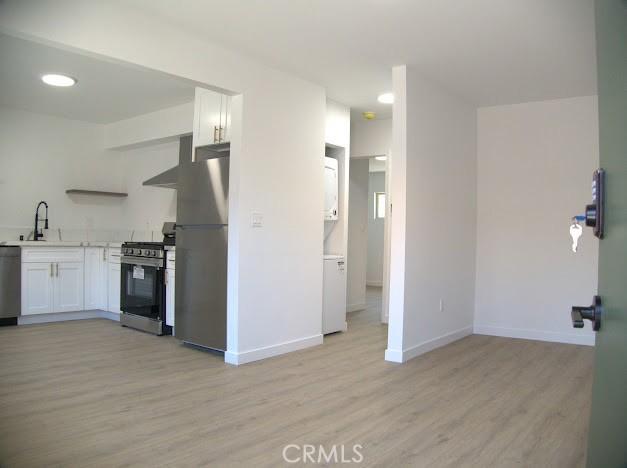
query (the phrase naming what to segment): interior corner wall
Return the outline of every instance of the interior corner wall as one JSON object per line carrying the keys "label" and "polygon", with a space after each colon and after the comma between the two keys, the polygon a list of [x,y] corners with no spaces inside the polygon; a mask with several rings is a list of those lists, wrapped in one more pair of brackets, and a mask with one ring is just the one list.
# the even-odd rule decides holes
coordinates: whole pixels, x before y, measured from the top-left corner
{"label": "interior corner wall", "polygon": [[581,214],[591,199],[590,189],[592,173],[599,165],[597,97],[589,96],[478,109],[478,210],[475,333],[582,344],[594,344],[594,334],[588,326],[579,330],[572,327],[570,309],[572,305],[588,305],[597,290],[598,260],[598,242],[589,228],[584,227],[577,254],[572,252],[569,228],[572,215]]}
{"label": "interior corner wall", "polygon": [[366,282],[368,239],[368,212],[369,162],[367,158],[362,159],[352,158],[350,164],[348,237],[347,274],[347,311],[349,312],[366,309]]}
{"label": "interior corner wall", "polygon": [[[390,330],[386,360],[402,362],[472,333],[475,287],[476,231],[476,110],[473,106],[436,85],[425,80],[412,67],[396,67],[393,72],[395,99],[391,179],[392,193],[392,246],[390,272]],[[405,129],[397,128],[397,118],[404,120]],[[403,242],[404,251],[395,247],[394,242]]]}
{"label": "interior corner wall", "polygon": [[[60,228],[67,241],[76,236],[102,235],[105,230],[110,240],[127,240],[130,231],[142,231],[142,236],[154,231],[160,232],[164,221],[174,221],[176,214],[176,190],[142,186],[143,181],[178,164],[178,141],[122,151],[107,151],[102,148],[103,136],[103,125],[79,121],[3,107],[0,108],[0,199],[12,201],[0,204],[0,238],[16,241],[18,232],[27,235],[33,227],[34,210],[38,201],[45,200],[50,204],[50,230],[46,233],[55,241]],[[79,195],[68,196],[65,191],[74,188],[127,192],[127,198],[108,198]],[[142,238],[138,232],[136,238]]]}

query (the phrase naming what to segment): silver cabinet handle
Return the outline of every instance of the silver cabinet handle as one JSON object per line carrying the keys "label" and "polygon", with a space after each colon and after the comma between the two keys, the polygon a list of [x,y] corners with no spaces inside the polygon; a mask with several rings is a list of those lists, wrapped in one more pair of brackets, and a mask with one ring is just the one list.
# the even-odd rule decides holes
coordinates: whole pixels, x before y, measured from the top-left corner
{"label": "silver cabinet handle", "polygon": [[56,277],[59,277],[59,265],[60,264],[56,263]]}
{"label": "silver cabinet handle", "polygon": [[226,130],[222,127],[220,127],[219,132],[219,141],[220,143],[224,141],[223,131]]}
{"label": "silver cabinet handle", "polygon": [[219,141],[219,128],[218,126],[214,126],[214,143],[220,142]]}
{"label": "silver cabinet handle", "polygon": [[54,276],[53,269],[54,268],[52,262],[50,265],[50,277],[52,278]]}

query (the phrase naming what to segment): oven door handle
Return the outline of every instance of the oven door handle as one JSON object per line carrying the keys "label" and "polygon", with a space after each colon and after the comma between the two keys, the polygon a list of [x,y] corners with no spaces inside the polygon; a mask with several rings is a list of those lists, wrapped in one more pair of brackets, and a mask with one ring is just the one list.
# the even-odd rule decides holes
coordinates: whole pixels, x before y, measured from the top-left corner
{"label": "oven door handle", "polygon": [[120,260],[121,264],[125,264],[143,266],[154,267],[158,269],[163,268],[163,260],[161,259],[140,258],[136,257],[128,257],[122,256]]}

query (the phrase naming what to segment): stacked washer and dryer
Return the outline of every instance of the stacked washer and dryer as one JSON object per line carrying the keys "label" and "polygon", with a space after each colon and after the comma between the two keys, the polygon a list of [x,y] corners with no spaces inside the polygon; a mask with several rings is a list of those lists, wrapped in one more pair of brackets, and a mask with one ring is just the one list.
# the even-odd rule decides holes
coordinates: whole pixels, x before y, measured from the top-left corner
{"label": "stacked washer and dryer", "polygon": [[[346,317],[346,278],[345,259],[343,255],[325,254],[323,258],[323,307],[322,328],[323,334],[327,334],[347,330]],[[325,157],[325,206],[324,219],[325,223],[332,223],[338,220],[339,181],[338,166],[338,160],[330,157]]]}

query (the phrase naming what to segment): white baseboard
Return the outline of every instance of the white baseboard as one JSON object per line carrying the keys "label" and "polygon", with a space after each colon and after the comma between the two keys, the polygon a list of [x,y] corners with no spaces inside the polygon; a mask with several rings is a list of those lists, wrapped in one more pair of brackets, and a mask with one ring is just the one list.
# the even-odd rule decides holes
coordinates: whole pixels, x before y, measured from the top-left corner
{"label": "white baseboard", "polygon": [[102,310],[97,312],[101,313],[100,314],[100,318],[102,318],[110,320],[119,322],[120,320],[120,314],[115,312],[105,311]]}
{"label": "white baseboard", "polygon": [[367,281],[366,284],[366,286],[373,287],[382,287],[383,285],[382,281]]}
{"label": "white baseboard", "polygon": [[79,320],[102,318],[115,321],[119,321],[119,314],[101,310],[90,310],[86,311],[66,312],[61,313],[39,314],[22,316],[18,317],[18,325],[24,325],[50,323],[57,322]]}
{"label": "white baseboard", "polygon": [[595,344],[595,334],[584,333],[586,334],[551,332],[542,330],[528,329],[512,328],[483,325],[474,325],[474,334],[495,336],[542,341],[594,346]]}
{"label": "white baseboard", "polygon": [[404,350],[387,349],[385,353],[385,360],[391,362],[404,363],[411,359],[443,346],[444,346],[470,335],[473,333],[473,327],[466,327],[461,329],[448,333],[410,347]]}
{"label": "white baseboard", "polygon": [[367,307],[366,303],[359,303],[357,304],[353,304],[347,305],[347,313],[363,310],[367,308]]}
{"label": "white baseboard", "polygon": [[403,363],[403,354],[401,350],[389,348],[385,350],[385,360],[391,362],[399,363]]}
{"label": "white baseboard", "polygon": [[225,362],[235,365],[239,365],[287,353],[322,344],[323,342],[323,335],[319,334],[312,336],[303,338],[265,347],[255,349],[247,351],[239,352],[226,351],[224,355]]}

